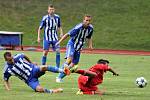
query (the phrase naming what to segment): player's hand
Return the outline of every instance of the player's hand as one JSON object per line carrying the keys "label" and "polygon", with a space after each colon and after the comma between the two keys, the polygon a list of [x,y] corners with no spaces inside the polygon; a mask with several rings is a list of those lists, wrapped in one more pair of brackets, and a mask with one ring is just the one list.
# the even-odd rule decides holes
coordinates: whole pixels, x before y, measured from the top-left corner
{"label": "player's hand", "polygon": [[60,38],[63,37],[63,33],[61,33],[60,36]]}
{"label": "player's hand", "polygon": [[59,44],[59,42],[58,42],[55,44],[56,48]]}
{"label": "player's hand", "polygon": [[88,47],[90,48],[88,49],[93,50],[93,47],[91,46]]}
{"label": "player's hand", "polygon": [[41,39],[39,38],[38,37],[37,42],[40,43]]}
{"label": "player's hand", "polygon": [[115,73],[112,74],[115,76],[119,76],[119,74]]}

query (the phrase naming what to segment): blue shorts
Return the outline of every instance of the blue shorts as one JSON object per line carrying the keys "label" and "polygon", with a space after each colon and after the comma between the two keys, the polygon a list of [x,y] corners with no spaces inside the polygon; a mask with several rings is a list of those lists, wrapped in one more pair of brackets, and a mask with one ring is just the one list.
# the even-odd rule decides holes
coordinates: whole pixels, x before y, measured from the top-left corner
{"label": "blue shorts", "polygon": [[39,67],[38,66],[34,66],[31,77],[30,78],[28,82],[27,83],[28,87],[29,86],[34,90],[36,90],[36,87],[40,85],[39,82],[38,78],[43,75],[45,74],[45,72],[41,72]]}
{"label": "blue shorts", "polygon": [[56,51],[56,49],[60,49],[60,45],[55,46],[55,44],[59,41],[51,41],[43,40],[43,49],[45,50],[49,50],[50,46],[52,46],[53,51]]}
{"label": "blue shorts", "polygon": [[78,63],[80,59],[80,51],[76,51],[74,48],[74,45],[72,44],[67,44],[66,53],[66,54],[65,58],[72,57],[70,58],[74,58],[73,59],[72,63],[77,64],[78,64]]}

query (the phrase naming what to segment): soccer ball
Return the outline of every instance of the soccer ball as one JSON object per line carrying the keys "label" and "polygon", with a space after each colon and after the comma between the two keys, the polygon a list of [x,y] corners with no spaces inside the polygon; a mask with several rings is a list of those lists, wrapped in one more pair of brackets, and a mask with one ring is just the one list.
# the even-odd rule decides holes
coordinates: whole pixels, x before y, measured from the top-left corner
{"label": "soccer ball", "polygon": [[141,88],[146,87],[147,83],[147,80],[143,77],[138,77],[135,82],[136,85]]}

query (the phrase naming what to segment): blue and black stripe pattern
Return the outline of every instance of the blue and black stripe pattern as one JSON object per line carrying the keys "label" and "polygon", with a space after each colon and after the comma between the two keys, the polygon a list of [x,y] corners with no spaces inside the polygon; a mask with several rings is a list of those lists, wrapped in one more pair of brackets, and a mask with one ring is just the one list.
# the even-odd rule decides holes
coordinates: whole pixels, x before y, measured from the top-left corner
{"label": "blue and black stripe pattern", "polygon": [[60,21],[60,17],[59,16],[55,14],[54,16],[46,15],[42,18],[42,20],[40,24],[40,28],[41,30],[44,26],[44,39],[48,41],[57,41],[58,40],[58,36],[57,33],[58,27],[62,26],[61,25]]}
{"label": "blue and black stripe pattern", "polygon": [[8,80],[11,75],[16,76],[20,79],[26,82],[28,81],[32,74],[31,75],[33,68],[33,66],[29,63],[25,61],[22,54],[18,54],[20,55],[16,55],[14,58],[15,63],[13,64],[8,64],[6,63],[4,70],[4,80]]}
{"label": "blue and black stripe pattern", "polygon": [[80,51],[82,48],[85,42],[86,38],[90,39],[93,33],[93,26],[91,24],[86,28],[84,28],[82,23],[81,23],[77,25],[73,28],[73,29],[68,32],[68,33],[71,37],[71,40],[70,38],[69,42],[73,42],[74,43],[74,47],[76,51]]}

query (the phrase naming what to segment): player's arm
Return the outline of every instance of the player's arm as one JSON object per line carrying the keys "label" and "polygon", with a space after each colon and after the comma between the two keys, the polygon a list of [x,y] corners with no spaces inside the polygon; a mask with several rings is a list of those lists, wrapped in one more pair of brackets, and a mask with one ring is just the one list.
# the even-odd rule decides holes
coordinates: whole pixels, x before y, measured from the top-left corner
{"label": "player's arm", "polygon": [[93,45],[92,40],[93,28],[90,32],[90,34],[85,38],[87,38],[88,46],[90,49],[93,49]]}
{"label": "player's arm", "polygon": [[91,49],[93,49],[92,38],[92,37],[86,41],[88,41],[88,47]]}
{"label": "player's arm", "polygon": [[45,19],[47,18],[43,17],[41,21],[40,25],[38,29],[38,35],[37,42],[40,43],[41,39],[40,38],[41,30],[45,25]]}
{"label": "player's arm", "polygon": [[5,89],[9,91],[10,89],[10,82],[8,80],[4,80],[4,83]]}
{"label": "player's arm", "polygon": [[63,36],[63,32],[62,27],[59,27],[58,29],[60,32],[60,37],[62,37]]}
{"label": "player's arm", "polygon": [[60,16],[58,19],[58,29],[60,33],[60,39],[63,35],[63,32],[61,22]]}
{"label": "player's arm", "polygon": [[40,26],[38,29],[38,35],[37,42],[40,43],[41,39],[40,40],[41,28]]}
{"label": "player's arm", "polygon": [[7,70],[6,70],[3,75],[4,85],[5,89],[9,91],[10,89],[10,84],[9,79],[11,76],[11,74],[7,72],[9,71]]}
{"label": "player's arm", "polygon": [[112,75],[119,76],[119,74],[115,72],[111,67],[108,71],[112,73],[114,74]]}
{"label": "player's arm", "polygon": [[65,33],[67,34],[63,35],[63,37],[55,44],[57,45],[61,43],[63,41],[68,37],[69,37],[69,34]]}

